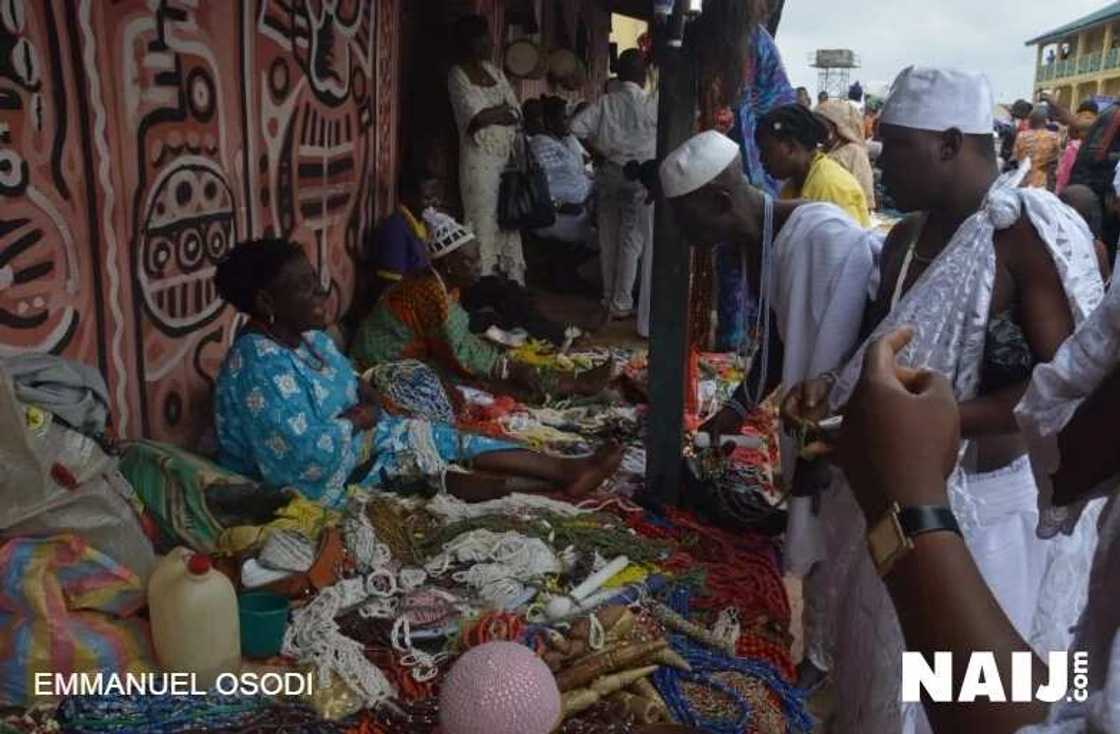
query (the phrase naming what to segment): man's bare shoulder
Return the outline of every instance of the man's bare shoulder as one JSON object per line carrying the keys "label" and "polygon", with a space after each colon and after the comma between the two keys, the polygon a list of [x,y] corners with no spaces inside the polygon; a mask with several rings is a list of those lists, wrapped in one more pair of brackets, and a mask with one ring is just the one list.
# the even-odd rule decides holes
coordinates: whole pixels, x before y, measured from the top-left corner
{"label": "man's bare shoulder", "polygon": [[905,215],[891,230],[885,240],[881,258],[883,262],[889,262],[902,250],[915,240],[920,233],[924,216],[921,212]]}
{"label": "man's bare shoulder", "polygon": [[1046,246],[1029,216],[1023,214],[1016,222],[1009,227],[996,231],[993,237],[993,243],[998,254],[1008,257],[1024,259],[1029,259],[1042,255],[1049,256]]}

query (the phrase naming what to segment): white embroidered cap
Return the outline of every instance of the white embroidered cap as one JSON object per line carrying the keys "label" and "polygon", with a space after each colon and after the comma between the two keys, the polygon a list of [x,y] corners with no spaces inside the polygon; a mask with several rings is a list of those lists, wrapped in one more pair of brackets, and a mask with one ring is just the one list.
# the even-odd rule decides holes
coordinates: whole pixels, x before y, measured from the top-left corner
{"label": "white embroidered cap", "polygon": [[692,137],[667,156],[661,164],[659,173],[663,195],[667,198],[677,198],[698,190],[713,180],[726,169],[740,154],[739,146],[729,138],[715,130],[708,130]]}
{"label": "white embroidered cap", "polygon": [[990,135],[994,129],[993,109],[994,103],[990,84],[986,76],[952,69],[911,66],[903,70],[894,81],[881,113],[880,123],[913,129],[941,132],[955,128],[965,134]]}
{"label": "white embroidered cap", "polygon": [[446,256],[475,239],[474,233],[470,228],[460,224],[453,217],[430,207],[423,212],[422,217],[428,230],[427,250],[430,260],[434,261]]}

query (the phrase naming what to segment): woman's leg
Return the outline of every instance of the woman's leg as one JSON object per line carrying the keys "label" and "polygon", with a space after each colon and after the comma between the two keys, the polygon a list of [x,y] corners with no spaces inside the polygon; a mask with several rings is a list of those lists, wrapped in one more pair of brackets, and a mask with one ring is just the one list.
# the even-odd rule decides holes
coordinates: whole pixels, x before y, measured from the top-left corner
{"label": "woman's leg", "polygon": [[512,492],[533,493],[543,493],[553,491],[554,487],[549,483],[542,480],[525,479],[478,471],[467,473],[446,473],[445,478],[445,487],[450,494],[466,502],[480,502],[504,497]]}
{"label": "woman's leg", "polygon": [[509,383],[528,392],[530,402],[541,401],[547,394],[555,397],[578,396],[594,396],[605,390],[613,378],[613,364],[609,361],[595,368],[578,374],[556,370],[539,370],[522,362],[511,361],[509,365]]}
{"label": "woman's leg", "polygon": [[528,450],[501,450],[478,455],[473,461],[473,466],[484,471],[522,477],[529,477],[546,480],[562,487],[565,494],[578,498],[593,492],[616,471],[621,462],[624,450],[621,445],[612,443],[601,447],[593,456],[582,458],[568,458],[554,457]]}
{"label": "woman's leg", "polygon": [[613,364],[609,361],[602,365],[578,374],[568,373],[558,373],[557,381],[558,385],[556,392],[561,395],[572,395],[593,396],[598,394],[608,386],[613,377]]}
{"label": "woman's leg", "polygon": [[617,470],[623,455],[623,446],[613,443],[606,444],[591,456],[582,458],[567,458],[555,457],[522,448],[512,443],[480,435],[462,432],[447,424],[431,423],[426,425],[430,430],[431,444],[443,461],[450,464],[471,462],[472,468],[486,472],[547,481],[561,488],[570,496],[579,497],[590,493]]}

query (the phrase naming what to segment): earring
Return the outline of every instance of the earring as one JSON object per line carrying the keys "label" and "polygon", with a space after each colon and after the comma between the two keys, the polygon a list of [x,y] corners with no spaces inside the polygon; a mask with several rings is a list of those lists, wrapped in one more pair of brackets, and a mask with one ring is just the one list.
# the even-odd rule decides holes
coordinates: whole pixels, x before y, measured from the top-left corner
{"label": "earring", "polygon": [[269,326],[273,326],[275,323],[276,318],[274,313],[270,313],[267,318],[268,324]]}

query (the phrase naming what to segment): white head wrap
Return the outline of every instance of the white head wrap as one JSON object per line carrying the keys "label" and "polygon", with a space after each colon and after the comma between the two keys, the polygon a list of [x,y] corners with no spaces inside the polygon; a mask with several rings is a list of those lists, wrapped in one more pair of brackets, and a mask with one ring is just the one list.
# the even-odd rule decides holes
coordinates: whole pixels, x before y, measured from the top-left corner
{"label": "white head wrap", "polygon": [[903,70],[894,81],[880,116],[880,123],[913,129],[941,132],[955,128],[965,134],[990,135],[994,129],[993,111],[994,105],[990,83],[984,75],[949,69],[911,66]]}
{"label": "white head wrap", "polygon": [[677,198],[698,190],[713,180],[726,169],[740,153],[738,144],[717,131],[709,130],[692,137],[667,156],[660,166],[660,178],[663,195],[667,198]]}
{"label": "white head wrap", "polygon": [[434,261],[448,255],[474,239],[474,235],[470,228],[460,224],[452,217],[433,208],[428,208],[423,212],[422,217],[428,230],[427,248],[430,261]]}

